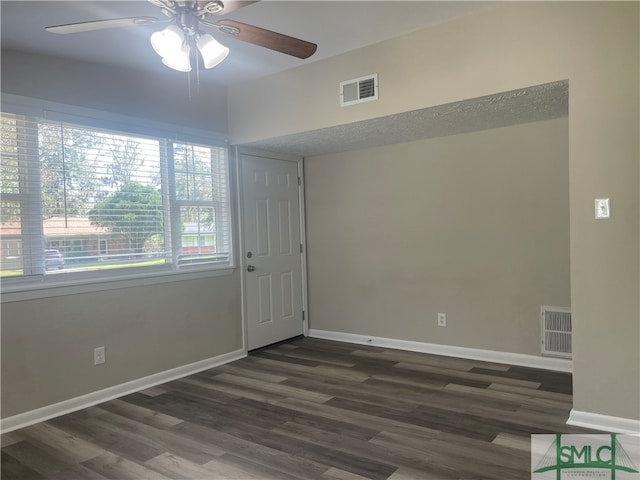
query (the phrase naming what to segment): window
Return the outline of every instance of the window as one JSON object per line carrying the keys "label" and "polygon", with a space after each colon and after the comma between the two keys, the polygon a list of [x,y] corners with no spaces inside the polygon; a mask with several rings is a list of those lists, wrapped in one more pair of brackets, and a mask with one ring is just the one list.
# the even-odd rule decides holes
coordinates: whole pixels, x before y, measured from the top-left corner
{"label": "window", "polygon": [[[228,182],[228,150],[225,145],[210,145],[179,141],[169,138],[134,134],[6,113],[2,113],[0,146],[1,202],[0,235],[0,272],[3,282],[11,277],[25,278],[63,276],[67,278],[79,272],[93,271],[99,276],[101,271],[119,269],[116,273],[141,272],[140,268],[168,270],[227,267],[231,265],[231,218]],[[55,268],[50,268],[53,252],[59,252]]]}

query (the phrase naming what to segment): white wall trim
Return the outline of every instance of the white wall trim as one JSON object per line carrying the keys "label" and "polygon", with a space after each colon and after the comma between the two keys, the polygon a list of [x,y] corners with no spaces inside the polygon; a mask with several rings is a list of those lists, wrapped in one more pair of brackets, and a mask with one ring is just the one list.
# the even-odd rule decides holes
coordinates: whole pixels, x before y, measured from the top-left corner
{"label": "white wall trim", "polygon": [[310,329],[309,333],[310,337],[358,344],[378,346],[388,348],[447,356],[472,359],[483,361],[565,372],[572,372],[572,360],[565,359],[496,351],[412,341],[339,332]]}
{"label": "white wall trim", "polygon": [[[234,274],[235,266],[212,269],[195,268],[191,270],[186,269],[178,271],[174,270],[167,266],[169,268],[153,268],[135,267],[143,271],[130,272],[123,274],[116,271],[101,276],[97,275],[98,271],[77,272],[71,273],[72,277],[63,279],[43,276],[39,281],[27,278],[27,282],[18,282],[13,285],[7,285],[8,282],[3,281],[0,303],[5,303],[37,299],[113,290],[141,287],[230,275]],[[51,277],[61,277],[66,274],[57,274]],[[126,267],[118,270],[132,270]]]}
{"label": "white wall trim", "polygon": [[308,296],[308,266],[307,262],[306,207],[305,181],[304,158],[298,159],[298,174],[300,178],[299,196],[300,214],[300,240],[302,245],[301,262],[302,272],[301,270],[302,290],[302,307],[305,314],[303,320],[303,335],[308,336],[310,326],[309,319]]}
{"label": "white wall trim", "polygon": [[640,420],[629,419],[581,411],[572,409],[566,424],[582,427],[616,433],[631,435],[640,436]]}
{"label": "white wall trim", "polygon": [[72,412],[117,398],[132,393],[215,367],[246,357],[245,348],[171,369],[117,385],[76,397],[57,403],[5,418],[0,420],[0,432],[5,433]]}

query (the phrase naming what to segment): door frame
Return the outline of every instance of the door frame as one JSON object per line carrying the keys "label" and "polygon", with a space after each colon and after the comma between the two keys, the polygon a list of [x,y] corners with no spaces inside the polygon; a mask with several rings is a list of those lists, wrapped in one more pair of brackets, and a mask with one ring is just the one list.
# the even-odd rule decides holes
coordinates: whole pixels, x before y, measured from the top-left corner
{"label": "door frame", "polygon": [[238,259],[237,264],[240,269],[241,285],[241,306],[243,351],[248,353],[248,341],[247,314],[246,273],[247,260],[244,253],[245,232],[244,221],[244,193],[242,183],[241,155],[247,155],[269,159],[285,161],[296,163],[298,175],[300,179],[298,192],[300,227],[300,241],[302,245],[301,262],[301,279],[303,318],[303,336],[309,336],[309,324],[307,278],[307,254],[304,191],[304,158],[292,155],[282,154],[244,147],[234,146],[232,152],[234,165],[237,214],[236,213],[238,240],[237,244]]}

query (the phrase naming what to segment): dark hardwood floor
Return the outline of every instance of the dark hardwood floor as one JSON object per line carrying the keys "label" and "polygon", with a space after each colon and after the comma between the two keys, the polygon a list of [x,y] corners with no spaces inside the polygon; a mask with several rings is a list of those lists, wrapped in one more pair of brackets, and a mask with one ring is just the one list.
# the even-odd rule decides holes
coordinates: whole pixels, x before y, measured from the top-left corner
{"label": "dark hardwood floor", "polygon": [[370,480],[458,479],[530,479],[530,434],[587,432],[565,424],[572,404],[570,374],[304,338],[256,352],[245,359],[26,428],[2,435],[2,480],[71,479],[149,479],[273,479]]}

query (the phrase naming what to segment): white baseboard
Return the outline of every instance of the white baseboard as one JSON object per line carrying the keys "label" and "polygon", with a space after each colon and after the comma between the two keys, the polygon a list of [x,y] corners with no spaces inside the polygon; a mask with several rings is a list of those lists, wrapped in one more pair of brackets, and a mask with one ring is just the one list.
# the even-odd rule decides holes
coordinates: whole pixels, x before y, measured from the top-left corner
{"label": "white baseboard", "polygon": [[357,344],[370,345],[388,348],[425,353],[498,363],[565,372],[572,372],[572,360],[564,359],[479,349],[402,340],[382,337],[378,337],[347,333],[310,329],[308,334],[311,337]]}
{"label": "white baseboard", "polygon": [[640,436],[640,420],[636,420],[599,414],[581,411],[572,409],[566,424],[614,433],[618,433],[630,435]]}
{"label": "white baseboard", "polygon": [[132,393],[196,373],[212,368],[246,357],[244,348],[231,352],[154,374],[66,400],[57,403],[9,417],[0,420],[0,432],[5,433],[56,417],[114,399]]}

